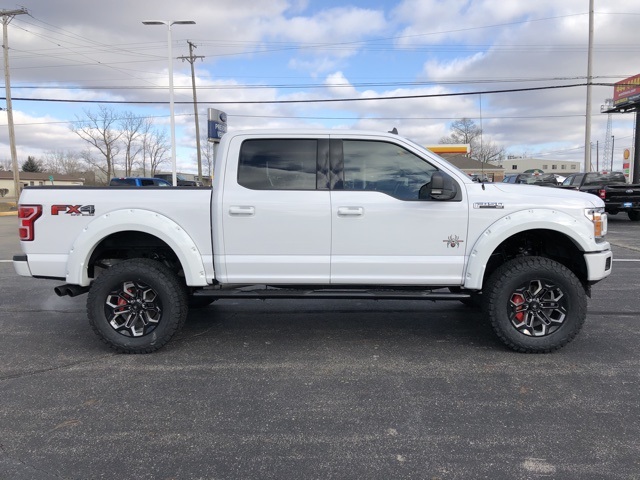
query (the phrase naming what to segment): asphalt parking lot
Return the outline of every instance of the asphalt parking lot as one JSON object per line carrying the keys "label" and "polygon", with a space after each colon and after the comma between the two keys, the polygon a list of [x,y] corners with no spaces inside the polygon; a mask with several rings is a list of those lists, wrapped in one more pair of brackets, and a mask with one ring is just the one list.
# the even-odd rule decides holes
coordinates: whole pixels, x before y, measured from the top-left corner
{"label": "asphalt parking lot", "polygon": [[477,312],[457,303],[406,301],[294,301],[224,300],[191,314],[181,334],[162,350],[152,355],[122,355],[111,353],[91,331],[84,310],[85,297],[59,298],[52,292],[56,282],[17,277],[9,260],[18,249],[16,217],[0,217],[0,480],[135,478],[140,479],[520,479],[543,478],[592,479],[640,479],[640,240],[640,224],[620,215],[610,218],[609,227],[615,258],[612,276],[594,287],[586,325],[575,341],[554,355],[522,355],[504,349]]}

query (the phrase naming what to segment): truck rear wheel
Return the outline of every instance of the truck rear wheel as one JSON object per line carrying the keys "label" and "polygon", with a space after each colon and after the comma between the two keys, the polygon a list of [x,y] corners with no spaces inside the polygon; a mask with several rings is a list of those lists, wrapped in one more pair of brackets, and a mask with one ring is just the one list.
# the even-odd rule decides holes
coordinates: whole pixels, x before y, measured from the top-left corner
{"label": "truck rear wheel", "polygon": [[516,351],[528,353],[545,353],[559,349],[571,341],[578,333],[582,327],[586,318],[587,304],[586,293],[579,279],[565,266],[553,260],[542,257],[522,257],[511,260],[500,267],[489,277],[484,293],[485,308],[492,326],[499,338],[509,347]]}
{"label": "truck rear wheel", "polygon": [[159,349],[167,343],[183,325],[186,319],[188,309],[185,289],[174,272],[158,261],[147,259],[133,259],[123,261],[104,271],[93,283],[87,299],[87,310],[90,323],[93,329],[104,342],[116,351],[123,353],[150,353]]}
{"label": "truck rear wheel", "polygon": [[629,219],[632,221],[639,221],[640,219],[640,211],[638,210],[629,210],[628,213]]}

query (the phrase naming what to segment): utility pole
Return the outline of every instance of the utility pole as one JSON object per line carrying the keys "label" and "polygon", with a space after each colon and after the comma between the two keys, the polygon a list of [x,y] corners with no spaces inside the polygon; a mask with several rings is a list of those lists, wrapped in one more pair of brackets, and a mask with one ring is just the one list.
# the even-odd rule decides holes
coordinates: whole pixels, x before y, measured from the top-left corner
{"label": "utility pole", "polygon": [[10,82],[8,34],[8,25],[15,15],[28,14],[28,11],[24,8],[14,10],[0,10],[0,17],[2,18],[3,30],[3,50],[4,60],[6,100],[7,106],[7,117],[9,132],[10,149],[11,155],[15,197],[17,203],[20,193],[20,187],[15,135],[12,106]]}
{"label": "utility pole", "polygon": [[194,64],[196,59],[204,59],[204,56],[194,56],[193,49],[198,47],[188,40],[189,50],[189,57],[178,57],[179,59],[188,61],[191,66],[192,85],[195,121],[195,130],[197,154],[198,176],[198,181],[202,182],[202,164],[200,146],[199,121],[195,77]]}

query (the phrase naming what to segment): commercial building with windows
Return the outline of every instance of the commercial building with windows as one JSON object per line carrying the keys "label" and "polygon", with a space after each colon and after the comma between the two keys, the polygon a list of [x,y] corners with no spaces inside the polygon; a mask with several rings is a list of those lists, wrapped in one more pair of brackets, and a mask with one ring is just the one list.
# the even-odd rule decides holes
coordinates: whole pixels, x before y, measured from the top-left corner
{"label": "commercial building with windows", "polygon": [[537,169],[541,170],[546,173],[555,173],[561,175],[567,175],[580,172],[582,163],[578,161],[565,161],[546,159],[524,158],[511,158],[503,160],[502,165],[505,174],[510,174],[523,173],[528,170]]}

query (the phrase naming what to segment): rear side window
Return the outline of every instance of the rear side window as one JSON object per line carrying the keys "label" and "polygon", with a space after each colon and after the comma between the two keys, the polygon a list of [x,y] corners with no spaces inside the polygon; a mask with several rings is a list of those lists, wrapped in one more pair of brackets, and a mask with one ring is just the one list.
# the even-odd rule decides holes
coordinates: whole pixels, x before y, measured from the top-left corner
{"label": "rear side window", "polygon": [[257,190],[316,190],[317,157],[318,141],[314,139],[257,139],[244,141],[241,147],[238,171],[238,183],[247,188]]}
{"label": "rear side window", "polygon": [[110,182],[110,186],[136,186],[136,182],[135,179],[129,178],[112,178]]}

